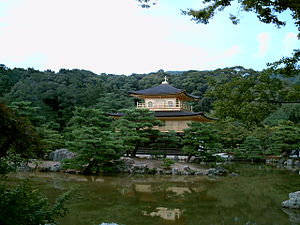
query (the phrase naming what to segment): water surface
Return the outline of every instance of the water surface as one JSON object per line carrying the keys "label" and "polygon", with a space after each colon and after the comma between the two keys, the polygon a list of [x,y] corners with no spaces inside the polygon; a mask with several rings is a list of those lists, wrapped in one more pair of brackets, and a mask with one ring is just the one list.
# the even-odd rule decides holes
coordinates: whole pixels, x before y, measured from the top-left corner
{"label": "water surface", "polygon": [[78,190],[70,204],[70,213],[58,222],[64,225],[97,225],[103,223],[115,223],[121,225],[236,225],[279,225],[300,224],[300,218],[295,211],[283,211],[280,206],[282,201],[288,199],[288,193],[300,190],[300,176],[296,173],[264,165],[233,164],[230,169],[241,174],[237,176],[220,177],[216,179],[198,176],[175,176],[141,175],[91,176],[73,175],[57,173],[19,173],[13,178],[17,180],[30,176],[32,186],[40,188],[51,200],[77,184]]}

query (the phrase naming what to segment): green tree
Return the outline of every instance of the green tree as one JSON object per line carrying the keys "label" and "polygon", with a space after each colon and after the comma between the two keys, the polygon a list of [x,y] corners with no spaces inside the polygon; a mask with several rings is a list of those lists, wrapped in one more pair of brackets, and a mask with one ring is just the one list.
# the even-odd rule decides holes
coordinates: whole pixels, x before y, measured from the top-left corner
{"label": "green tree", "polygon": [[235,157],[238,158],[254,161],[263,159],[263,152],[262,145],[261,141],[257,138],[253,136],[247,136],[245,141],[244,142],[236,152]]}
{"label": "green tree", "polygon": [[[294,20],[296,26],[300,28],[300,14],[299,10],[300,6],[300,3],[296,1],[275,1],[253,0],[241,0],[237,1],[233,0],[205,0],[203,3],[210,4],[203,8],[204,9],[196,10],[190,9],[186,11],[182,11],[187,15],[192,16],[195,21],[202,23],[207,24],[211,18],[215,15],[217,11],[222,11],[226,8],[230,6],[234,3],[238,3],[238,9],[237,14],[242,10],[248,12],[254,12],[262,23],[270,23],[274,24],[279,27],[284,26],[286,23],[279,18],[279,14],[285,11],[289,12]],[[236,25],[239,21],[238,16],[230,13],[229,17],[231,21]]]}
{"label": "green tree", "polygon": [[28,184],[28,182],[24,182],[16,187],[12,187],[7,185],[7,183],[2,181],[0,185],[0,224],[7,225],[13,224],[24,225],[32,225],[51,224],[55,223],[56,218],[63,217],[69,211],[65,205],[67,200],[70,198],[71,192],[67,192],[56,199],[55,203],[51,206],[47,198],[38,191],[31,188]]}
{"label": "green tree", "polygon": [[283,154],[284,156],[288,156],[292,151],[293,150],[300,150],[300,127],[294,124],[293,122],[289,121],[281,121],[278,126],[274,127],[274,131],[272,133],[271,139],[273,143],[271,146],[272,151],[275,153],[279,154]]}
{"label": "green tree", "polygon": [[22,101],[18,102],[12,102],[10,106],[12,109],[16,111],[18,116],[23,117],[29,120],[34,126],[38,126],[42,125],[45,121],[45,117],[40,115],[39,111],[40,109],[40,107],[32,106],[32,102],[26,101]]}
{"label": "green tree", "polygon": [[184,130],[185,132],[183,139],[183,146],[184,144],[183,151],[184,153],[188,154],[188,163],[192,156],[198,156],[203,157],[204,161],[208,161],[213,158],[212,157],[213,153],[217,152],[222,146],[220,143],[220,138],[217,131],[214,127],[213,124],[194,122],[193,122],[189,125],[190,127],[189,128]]}
{"label": "green tree", "polygon": [[[198,23],[208,24],[211,19],[218,13],[233,5],[237,6],[236,7],[235,13],[232,7],[228,17],[232,22],[234,24],[238,24],[242,16],[240,11],[250,12],[254,12],[260,21],[267,24],[275,24],[279,28],[286,25],[286,21],[283,21],[280,17],[280,13],[286,12],[290,14],[293,20],[295,25],[298,29],[300,31],[300,5],[299,1],[289,0],[277,0],[275,1],[261,0],[198,0],[204,4],[204,7],[200,9],[190,9],[182,10],[182,14],[187,15],[192,17],[192,20]],[[288,76],[293,76],[299,74],[300,64],[299,65],[300,54],[300,50],[298,49],[294,51],[291,57],[285,57],[276,62],[268,64],[271,69],[275,69],[281,74]],[[156,0],[136,0],[142,7],[147,8],[156,3]],[[300,33],[299,31],[298,36],[300,39]]]}
{"label": "green tree", "polygon": [[270,126],[277,126],[280,121],[283,120],[288,120],[294,122],[295,124],[300,123],[300,104],[285,104],[280,107],[273,113],[267,117],[264,121],[264,122]]}
{"label": "green tree", "polygon": [[126,150],[127,154],[131,153],[131,156],[135,157],[137,152],[138,148],[150,143],[152,138],[156,138],[160,132],[155,129],[154,130],[155,126],[159,126],[163,123],[159,120],[157,120],[152,112],[146,109],[135,109],[129,110],[124,111],[124,115],[117,121],[116,126],[117,135],[122,139]]}
{"label": "green tree", "polygon": [[30,158],[44,155],[40,148],[41,146],[40,138],[31,123],[27,119],[17,116],[15,112],[11,109],[3,104],[0,104],[0,158],[8,155],[9,154],[18,154],[22,156],[20,157],[26,158]]}
{"label": "green tree", "polygon": [[88,108],[84,108],[76,108],[74,115],[71,119],[66,129],[66,133],[67,145],[69,149],[77,153],[76,157],[65,162],[65,167],[83,170],[85,174],[99,173],[101,171],[112,171],[113,168],[116,162],[123,153],[121,142],[110,129],[110,125],[111,119],[105,116],[100,110]]}
{"label": "green tree", "polygon": [[211,85],[206,95],[215,99],[213,104],[217,117],[221,119],[228,118],[232,118],[241,122],[248,127],[260,125],[259,124],[277,108],[278,100],[281,97],[280,92],[283,88],[282,82],[276,78],[272,78],[269,71],[265,71],[258,75],[253,75],[243,76],[239,75],[232,78],[229,82],[221,83],[215,79],[211,81]]}
{"label": "green tree", "polygon": [[37,155],[35,150],[39,144],[30,122],[17,116],[16,115],[13,110],[2,104],[0,104],[0,177],[1,175],[0,184],[0,224],[8,225],[12,224],[29,225],[36,225],[54,223],[56,218],[64,216],[68,211],[65,205],[71,193],[66,193],[59,197],[53,205],[50,205],[49,201],[37,190],[30,187],[27,182],[23,182],[19,185],[9,186],[7,180],[7,174],[16,170],[17,166],[22,162],[26,162],[29,158]]}
{"label": "green tree", "polygon": [[127,93],[121,93],[115,92],[117,93],[107,93],[102,96],[101,97],[95,107],[99,109],[104,112],[110,113],[115,112],[129,108],[131,108],[134,106],[133,101],[133,99],[129,97]]}
{"label": "green tree", "polygon": [[[239,17],[241,11],[250,12],[254,12],[257,16],[260,21],[267,24],[275,24],[278,28],[286,25],[286,22],[281,19],[280,16],[281,13],[286,12],[290,14],[293,19],[295,25],[299,31],[298,36],[300,39],[300,5],[299,1],[287,0],[288,1],[282,0],[275,1],[257,0],[206,0],[202,1],[207,5],[201,9],[190,9],[182,11],[185,15],[191,16],[194,21],[201,23],[208,24],[210,19],[212,19],[217,12],[222,11],[227,8],[233,4],[237,4],[237,8],[236,13],[232,12],[228,15],[233,24],[238,24],[240,20]],[[277,71],[277,72],[286,76],[294,76],[299,74],[300,66],[299,62],[300,58],[300,50],[298,49],[294,51],[291,57],[285,57],[273,63],[269,63],[270,68]],[[144,0],[147,2],[150,0]]]}
{"label": "green tree", "polygon": [[238,148],[244,141],[249,134],[249,132],[243,124],[231,118],[227,118],[222,120],[218,120],[215,124],[215,128],[218,132],[219,138],[220,136],[220,141],[225,151],[231,151],[234,149]]}
{"label": "green tree", "polygon": [[42,125],[44,126],[40,127],[37,129],[39,134],[41,138],[41,141],[45,150],[45,152],[50,152],[55,150],[56,149],[62,148],[65,147],[65,140],[63,135],[56,130],[53,129],[49,126],[51,125]]}
{"label": "green tree", "polygon": [[179,136],[178,137],[176,133],[174,130],[167,132],[159,132],[157,137],[153,143],[150,146],[161,151],[164,153],[164,158],[166,158],[167,154],[167,149],[170,148],[180,148],[182,144],[180,142],[181,140]]}

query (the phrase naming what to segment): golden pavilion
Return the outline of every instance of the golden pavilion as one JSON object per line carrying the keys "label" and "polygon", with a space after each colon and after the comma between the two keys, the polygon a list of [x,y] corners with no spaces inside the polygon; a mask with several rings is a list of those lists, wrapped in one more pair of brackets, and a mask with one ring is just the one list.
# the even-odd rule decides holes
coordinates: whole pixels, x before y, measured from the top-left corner
{"label": "golden pavilion", "polygon": [[[186,104],[187,101],[196,101],[200,97],[189,94],[184,90],[175,88],[168,83],[167,76],[164,80],[160,85],[156,86],[146,89],[137,91],[133,91],[129,92],[130,95],[140,100],[137,104],[137,108],[140,109],[145,108],[153,111],[156,118],[164,122],[164,126],[159,126],[158,129],[163,132],[167,132],[173,130],[179,133],[188,128],[188,123],[193,121],[202,122],[210,122],[215,120],[206,116],[201,112],[193,112],[192,107]],[[123,115],[113,114],[117,117]]]}

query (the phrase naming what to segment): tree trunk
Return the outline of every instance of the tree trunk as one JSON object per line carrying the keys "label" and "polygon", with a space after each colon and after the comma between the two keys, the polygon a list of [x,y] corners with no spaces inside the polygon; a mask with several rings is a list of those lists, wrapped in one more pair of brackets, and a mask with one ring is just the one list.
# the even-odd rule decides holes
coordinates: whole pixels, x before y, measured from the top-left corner
{"label": "tree trunk", "polygon": [[165,148],[163,152],[164,152],[163,158],[166,159],[167,157],[167,150]]}
{"label": "tree trunk", "polygon": [[187,159],[187,163],[189,163],[191,158],[193,155],[191,154],[189,154]]}
{"label": "tree trunk", "polygon": [[87,164],[89,165],[84,169],[83,174],[86,175],[90,175],[91,173],[91,164]]}
{"label": "tree trunk", "polygon": [[137,144],[132,152],[131,156],[134,157],[136,157],[136,154],[139,146]]}

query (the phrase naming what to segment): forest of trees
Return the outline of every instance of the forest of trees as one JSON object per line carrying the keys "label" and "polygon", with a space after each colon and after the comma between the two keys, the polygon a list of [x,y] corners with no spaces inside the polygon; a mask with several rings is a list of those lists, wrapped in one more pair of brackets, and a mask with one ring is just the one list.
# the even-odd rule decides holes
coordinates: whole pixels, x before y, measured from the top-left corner
{"label": "forest of trees", "polygon": [[[15,112],[14,116],[22,119],[22,129],[31,130],[30,138],[20,135],[20,152],[27,140],[33,139],[31,143],[32,149],[36,152],[39,148],[39,157],[43,157],[47,152],[64,147],[83,153],[95,146],[100,149],[99,160],[95,165],[104,165],[112,159],[117,159],[126,152],[135,155],[138,148],[144,146],[163,146],[161,150],[168,147],[166,142],[160,143],[163,139],[177,140],[177,144],[170,140],[170,145],[179,147],[188,154],[195,155],[211,160],[211,154],[218,152],[229,152],[244,160],[262,159],[270,155],[287,155],[300,148],[300,88],[299,75],[288,77],[277,73],[273,70],[258,71],[237,67],[206,71],[158,72],[147,74],[134,74],[129,76],[108,74],[97,75],[89,71],[81,70],[68,70],[62,69],[57,73],[50,71],[38,71],[33,69],[7,68],[3,64],[0,68],[0,99],[3,106],[7,106]],[[160,125],[151,114],[146,116],[145,112],[134,112],[136,100],[128,95],[128,91],[144,89],[160,84],[164,76],[168,77],[171,85],[183,89],[192,94],[200,96],[200,101],[191,102],[195,111],[201,111],[212,117],[219,118],[214,123],[192,124],[186,135],[183,139],[193,139],[193,134],[197,134],[197,141],[179,140],[172,135],[165,137],[158,134],[153,135],[153,131],[147,131],[143,127]],[[114,121],[106,115],[111,112],[125,111],[128,116],[119,121]],[[99,153],[98,149],[89,156],[82,156],[81,162],[77,161],[77,167],[89,160]],[[9,144],[12,138],[1,142],[2,154]],[[141,123],[136,113],[143,114],[144,119],[149,117],[148,122]],[[100,171],[95,166],[91,166],[88,172]],[[199,152],[199,140],[205,148]],[[104,154],[101,149],[107,149]],[[104,137],[107,144],[103,143]],[[117,145],[120,149],[113,147]]]}
{"label": "forest of trees", "polygon": [[[147,144],[155,148],[160,147],[162,152],[168,147],[178,146],[189,156],[194,155],[205,161],[218,160],[212,153],[229,152],[235,155],[236,159],[247,160],[262,160],[269,156],[287,157],[300,149],[300,76],[299,69],[300,52],[298,48],[291,56],[269,64],[269,70],[259,71],[238,67],[219,69],[212,71],[197,71],[165,72],[161,70],[155,73],[145,74],[134,74],[130,76],[106,74],[97,75],[89,71],[61,69],[58,73],[51,71],[39,71],[34,69],[8,68],[4,65],[0,65],[0,176],[2,177],[0,185],[0,224],[48,224],[67,213],[65,202],[69,197],[70,193],[63,194],[52,206],[40,192],[30,189],[26,182],[11,188],[6,182],[6,174],[15,170],[20,163],[34,158],[44,158],[49,152],[58,148],[65,147],[77,153],[77,157],[66,162],[65,167],[80,169],[87,173],[110,172],[119,158],[125,154],[135,154],[137,149]],[[171,84],[192,94],[200,96],[200,101],[190,103],[196,111],[202,111],[218,120],[212,123],[193,123],[186,131],[184,137],[180,138],[173,132],[161,134],[151,128],[160,124],[149,111],[133,109],[136,100],[128,96],[129,91],[143,89],[160,84],[166,74]],[[254,12],[261,22],[281,27],[287,23],[278,16],[284,11],[289,13],[296,27],[300,27],[299,1],[278,1],[242,0],[237,2],[238,8],[237,13],[230,12],[229,17],[234,24],[239,24],[241,11]],[[235,0],[204,0],[205,6],[201,9],[183,9],[182,13],[189,16],[198,23],[208,24],[216,12],[222,11],[230,6]],[[109,112],[123,111],[127,114],[117,122],[107,116]],[[144,9],[156,4],[156,0],[136,0]]]}

